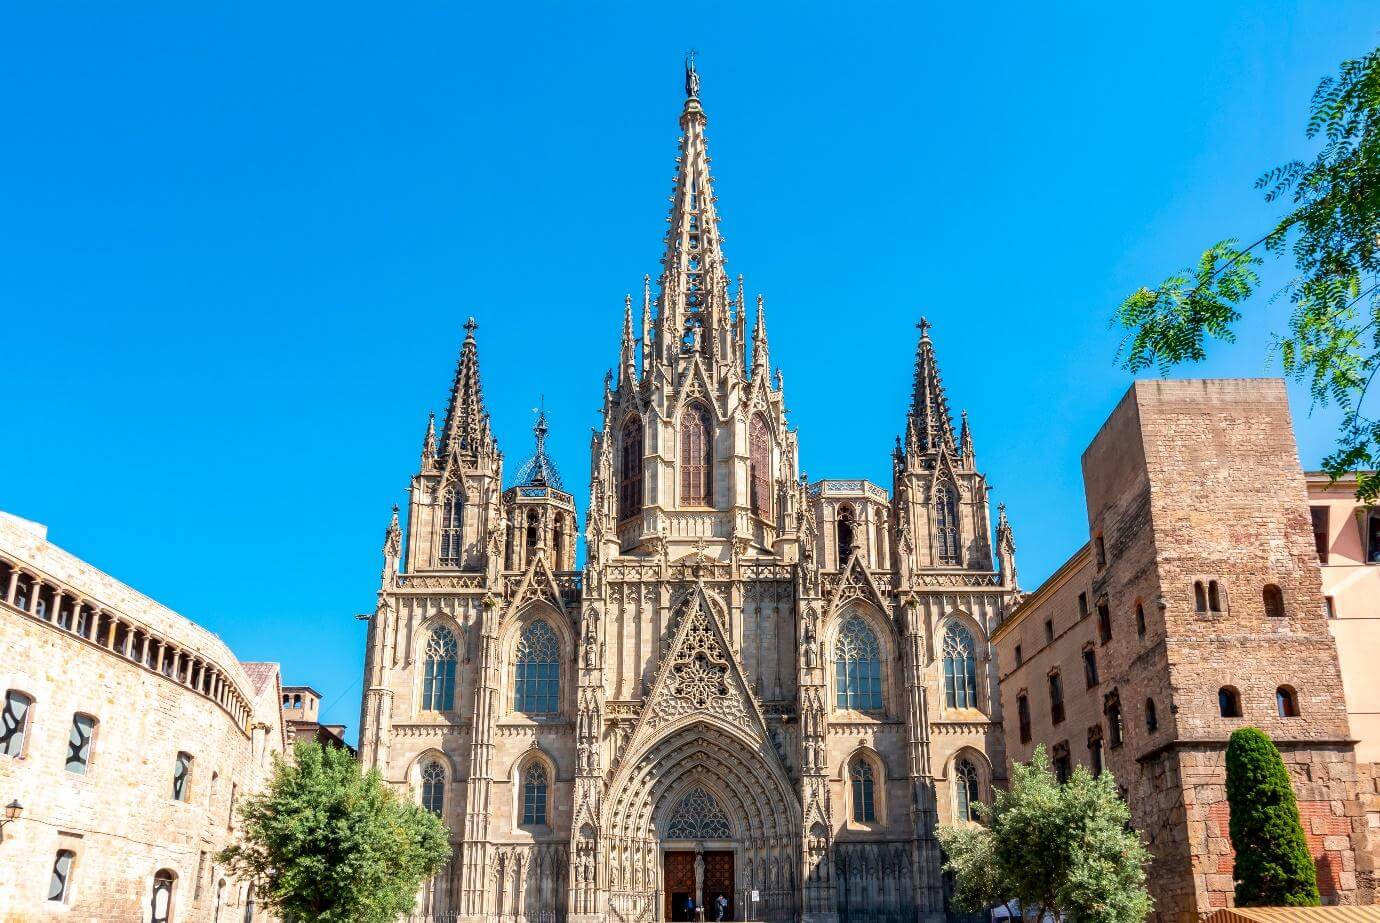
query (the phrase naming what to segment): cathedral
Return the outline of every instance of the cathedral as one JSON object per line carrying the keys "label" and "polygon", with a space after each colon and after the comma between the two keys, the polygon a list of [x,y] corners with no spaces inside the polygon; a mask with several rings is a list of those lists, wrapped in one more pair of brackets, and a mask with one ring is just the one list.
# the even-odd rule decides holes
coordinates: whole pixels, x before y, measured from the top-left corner
{"label": "cathedral", "polygon": [[750,309],[726,272],[697,74],[687,65],[676,180],[659,279],[645,285],[639,319],[627,300],[617,367],[604,379],[601,424],[594,434],[583,564],[577,564],[577,509],[545,447],[546,420],[538,419],[533,455],[507,481],[481,388],[477,325],[470,319],[440,431],[429,422],[402,529],[396,508],[385,538],[381,589],[369,625],[360,738],[361,760],[443,819],[450,832],[453,858],[419,895],[415,920],[569,923],[705,919],[890,923],[950,920],[936,827],[967,822],[1003,779],[1005,762],[996,666],[989,638],[1017,599],[1013,535],[1000,507],[995,522],[965,415],[956,434],[927,323],[920,323],[910,407],[899,407],[891,489],[860,479],[809,480],[800,473],[799,435],[788,427],[782,375],[772,370],[762,298]]}

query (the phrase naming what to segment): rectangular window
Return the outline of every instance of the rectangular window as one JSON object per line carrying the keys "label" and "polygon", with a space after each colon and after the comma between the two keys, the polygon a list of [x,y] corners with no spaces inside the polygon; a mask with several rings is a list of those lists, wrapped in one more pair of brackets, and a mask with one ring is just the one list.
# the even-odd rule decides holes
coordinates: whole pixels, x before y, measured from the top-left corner
{"label": "rectangular window", "polygon": [[1094,541],[1096,560],[1096,565],[1099,570],[1106,566],[1106,555],[1104,538],[1100,532],[1094,536]]}
{"label": "rectangular window", "polygon": [[1026,695],[1022,694],[1017,697],[1017,707],[1020,737],[1021,743],[1028,743],[1031,738],[1031,720],[1028,699]]}
{"label": "rectangular window", "polygon": [[64,849],[57,852],[54,863],[48,896],[49,901],[59,903],[66,903],[70,894],[71,887],[71,873],[75,857],[74,851]]}
{"label": "rectangular window", "polygon": [[1324,598],[1325,614],[1328,619],[1333,619],[1337,618],[1337,614],[1334,597],[1330,596],[1325,596]]}
{"label": "rectangular window", "polygon": [[1326,565],[1329,557],[1330,511],[1327,506],[1312,506],[1310,510],[1315,547],[1320,563]]}
{"label": "rectangular window", "polygon": [[191,755],[185,752],[179,752],[176,758],[173,778],[172,795],[174,800],[186,802],[190,796],[190,779],[193,759]]}
{"label": "rectangular window", "polygon": [[69,734],[69,740],[65,767],[67,771],[80,775],[85,775],[89,764],[96,719],[89,715],[78,713],[73,716],[72,725]]}
{"label": "rectangular window", "polygon": [[3,712],[0,716],[0,755],[17,758],[23,756],[28,717],[33,701],[31,697],[13,688],[6,693]]}
{"label": "rectangular window", "polygon": [[1023,661],[1022,647],[1019,644],[1014,647],[1014,654],[1015,666],[1018,667],[1022,665]]}
{"label": "rectangular window", "polygon": [[1054,627],[1052,621],[1052,620],[1047,619],[1044,624],[1046,643],[1052,643],[1055,637]]}
{"label": "rectangular window", "polygon": [[1112,629],[1109,606],[1107,600],[1103,599],[1097,602],[1098,627],[1100,642],[1104,644],[1110,641],[1112,637]]}
{"label": "rectangular window", "polygon": [[1114,749],[1120,747],[1124,741],[1124,736],[1119,698],[1119,694],[1115,689],[1107,698],[1104,704],[1104,712],[1106,716],[1108,725],[1108,742],[1110,747]]}
{"label": "rectangular window", "polygon": [[1071,774],[1071,763],[1068,740],[1064,740],[1055,744],[1051,751],[1053,768],[1057,780],[1062,784],[1067,782]]}
{"label": "rectangular window", "polygon": [[1085,648],[1082,653],[1085,672],[1086,687],[1091,688],[1099,684],[1099,677],[1095,649],[1090,646]]}
{"label": "rectangular window", "polygon": [[1088,743],[1090,768],[1095,776],[1101,775],[1104,767],[1103,758],[1103,749],[1102,730],[1100,725],[1089,729]]}
{"label": "rectangular window", "polygon": [[1062,685],[1060,673],[1056,672],[1049,674],[1048,685],[1050,701],[1051,719],[1053,724],[1060,724],[1065,717],[1062,695]]}
{"label": "rectangular window", "polygon": [[1078,595],[1078,611],[1080,620],[1088,615],[1088,605],[1086,591]]}

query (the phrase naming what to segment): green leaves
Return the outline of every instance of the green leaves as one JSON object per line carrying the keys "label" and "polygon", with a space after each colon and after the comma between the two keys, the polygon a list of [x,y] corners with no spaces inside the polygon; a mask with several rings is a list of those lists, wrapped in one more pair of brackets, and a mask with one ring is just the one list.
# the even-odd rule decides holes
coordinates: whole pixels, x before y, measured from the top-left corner
{"label": "green leaves", "polygon": [[1195,267],[1170,276],[1154,289],[1141,288],[1128,297],[1117,310],[1114,321],[1131,332],[1123,340],[1119,352],[1124,366],[1133,373],[1153,366],[1163,375],[1173,365],[1186,361],[1199,361],[1206,357],[1205,337],[1230,341],[1235,338],[1230,326],[1241,317],[1236,306],[1250,297],[1259,281],[1254,269],[1262,260],[1251,252],[1238,249],[1235,240],[1224,240],[1204,251]]}
{"label": "green leaves", "polygon": [[944,869],[955,876],[955,901],[961,908],[976,910],[1015,899],[1027,914],[1043,911],[1064,914],[1069,923],[1137,923],[1149,913],[1151,902],[1144,885],[1148,852],[1130,826],[1129,809],[1119,795],[1110,772],[1094,778],[1085,768],[1078,768],[1066,784],[1058,784],[1042,745],[1027,764],[1013,763],[1010,787],[996,794],[994,806],[979,811],[987,825],[943,828],[938,835],[948,858]]}
{"label": "green leaves", "polygon": [[292,762],[276,757],[274,778],[265,792],[242,801],[243,841],[217,856],[240,877],[254,882],[261,901],[282,916],[315,923],[388,923],[411,909],[419,885],[442,866],[450,854],[446,830],[437,817],[394,793],[374,771],[362,775],[355,759],[343,750],[310,743],[297,746]]}
{"label": "green leaves", "polygon": [[[1240,251],[1231,239],[1205,250],[1196,268],[1169,277],[1156,288],[1136,290],[1117,310],[1112,321],[1128,331],[1117,354],[1123,366],[1134,373],[1152,367],[1162,374],[1178,363],[1199,361],[1206,356],[1205,338],[1232,340],[1232,327],[1259,282],[1253,267],[1260,264],[1257,248],[1278,257],[1291,256],[1298,274],[1283,290],[1294,304],[1287,333],[1275,337],[1285,374],[1307,385],[1315,405],[1336,404],[1343,412],[1336,451],[1324,461],[1325,470],[1335,478],[1354,470],[1380,468],[1380,427],[1366,400],[1380,362],[1380,164],[1380,48],[1358,59],[1343,62],[1336,75],[1323,78],[1312,97],[1306,137],[1324,142],[1312,160],[1295,160],[1266,172],[1255,183],[1269,203],[1289,198],[1293,207],[1262,240]],[[1380,485],[1373,476],[1362,476],[1358,497],[1369,502],[1380,496]]]}
{"label": "green leaves", "polygon": [[1234,876],[1236,882],[1235,895],[1237,906],[1315,906],[1320,903],[1315,867],[1306,844],[1289,775],[1276,747],[1266,734],[1254,728],[1240,728],[1232,733],[1226,752],[1226,792],[1230,807],[1230,836],[1235,853]]}

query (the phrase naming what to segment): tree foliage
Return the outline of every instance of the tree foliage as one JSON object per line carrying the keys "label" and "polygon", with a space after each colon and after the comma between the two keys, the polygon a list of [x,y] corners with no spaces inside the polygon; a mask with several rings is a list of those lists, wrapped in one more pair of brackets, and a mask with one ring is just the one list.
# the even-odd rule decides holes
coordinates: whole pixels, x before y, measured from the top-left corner
{"label": "tree foliage", "polygon": [[954,901],[961,909],[976,910],[1015,899],[1029,920],[1042,920],[1045,913],[1062,914],[1069,923],[1135,923],[1144,919],[1152,907],[1145,885],[1145,868],[1150,855],[1130,825],[1130,813],[1109,771],[1096,776],[1080,766],[1062,786],[1054,776],[1044,746],[1039,746],[1028,764],[1013,763],[1010,788],[996,793],[993,807],[977,806],[985,825],[942,828],[938,835],[948,858],[943,868],[955,877]]}
{"label": "tree foliage", "polygon": [[[1295,160],[1267,172],[1255,182],[1269,203],[1287,199],[1292,207],[1269,232],[1245,249],[1228,239],[1207,248],[1194,267],[1172,275],[1155,287],[1138,289],[1121,304],[1112,320],[1127,330],[1119,354],[1124,367],[1134,372],[1153,367],[1163,375],[1172,365],[1206,357],[1205,339],[1233,340],[1232,326],[1259,283],[1255,269],[1267,256],[1292,258],[1295,273],[1284,289],[1293,305],[1286,332],[1275,337],[1284,373],[1308,386],[1315,404],[1336,404],[1344,413],[1336,449],[1324,461],[1324,469],[1335,478],[1358,469],[1380,470],[1380,418],[1365,402],[1380,363],[1380,48],[1360,58],[1344,62],[1336,75],[1323,78],[1312,98],[1306,136],[1322,145],[1312,160]],[[1366,501],[1380,496],[1380,478],[1362,473],[1357,494]]]}
{"label": "tree foliage", "polygon": [[1317,906],[1320,902],[1314,862],[1308,850],[1288,773],[1276,747],[1265,733],[1255,728],[1239,728],[1231,735],[1226,754],[1226,790],[1230,808],[1230,836],[1235,852],[1235,898],[1238,906]]}
{"label": "tree foliage", "polygon": [[410,910],[421,882],[437,871],[451,854],[444,825],[434,815],[391,790],[374,771],[362,774],[356,759],[342,749],[307,743],[297,745],[292,761],[276,757],[272,782],[262,794],[244,799],[239,810],[243,823],[242,842],[221,852],[217,858],[241,878],[253,882],[261,902],[283,917],[310,923],[389,923]]}

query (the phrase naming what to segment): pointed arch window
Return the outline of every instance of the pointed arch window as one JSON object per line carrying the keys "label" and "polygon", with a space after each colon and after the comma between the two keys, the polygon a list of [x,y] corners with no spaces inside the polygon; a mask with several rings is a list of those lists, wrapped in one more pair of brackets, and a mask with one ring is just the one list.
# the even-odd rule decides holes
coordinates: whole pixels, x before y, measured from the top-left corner
{"label": "pointed arch window", "polygon": [[444,806],[446,773],[440,762],[433,760],[427,762],[423,767],[421,773],[421,796],[422,806],[428,811],[439,817],[443,815]]}
{"label": "pointed arch window", "polygon": [[732,830],[727,816],[714,796],[701,786],[694,786],[679,800],[669,820],[665,836],[669,839],[726,839],[732,837]]}
{"label": "pointed arch window", "polygon": [[961,564],[959,548],[958,521],[954,488],[948,482],[941,482],[936,486],[934,497],[936,556],[938,564],[942,566],[957,566]]}
{"label": "pointed arch window", "polygon": [[548,622],[538,618],[523,629],[517,648],[514,689],[514,711],[532,714],[549,714],[559,711],[560,644],[556,634]]}
{"label": "pointed arch window", "polygon": [[836,524],[837,565],[842,570],[857,543],[856,527],[857,529],[856,515],[851,504],[844,503],[838,509]]}
{"label": "pointed arch window", "polygon": [[439,563],[443,566],[459,566],[462,558],[463,499],[459,491],[450,488],[444,495],[442,505]]}
{"label": "pointed arch window", "polygon": [[979,708],[977,693],[975,647],[971,632],[961,624],[953,623],[946,630],[943,642],[943,664],[946,704],[952,708]]}
{"label": "pointed arch window", "polygon": [[621,477],[619,487],[619,520],[625,520],[638,514],[642,508],[644,448],[642,421],[634,415],[624,422],[621,434]]}
{"label": "pointed arch window", "polygon": [[548,824],[547,812],[549,796],[549,786],[547,770],[543,763],[534,761],[529,766],[524,775],[522,790],[523,794],[522,826],[544,826]]}
{"label": "pointed arch window", "polygon": [[713,463],[712,424],[708,409],[701,404],[696,403],[687,407],[682,416],[680,435],[681,465],[681,504],[685,506],[711,506],[713,498]]}
{"label": "pointed arch window", "polygon": [[761,414],[753,415],[749,431],[750,477],[750,504],[754,514],[764,519],[770,519],[772,513],[771,444],[767,426]]}
{"label": "pointed arch window", "polygon": [[865,757],[856,757],[850,766],[849,772],[852,796],[853,820],[860,823],[873,823],[876,819],[875,794],[875,773],[871,764]]}
{"label": "pointed arch window", "polygon": [[980,802],[980,784],[978,771],[972,762],[965,757],[960,759],[955,763],[953,780],[955,803],[955,817],[962,822],[974,822],[978,820],[974,806]]}
{"label": "pointed arch window", "polygon": [[423,710],[443,712],[454,710],[455,687],[458,647],[454,633],[448,628],[442,626],[434,629],[428,639],[425,652],[422,703]]}
{"label": "pointed arch window", "polygon": [[836,707],[845,709],[866,710],[879,710],[883,708],[881,677],[880,645],[873,630],[860,615],[852,615],[840,627],[835,650],[836,674]]}

